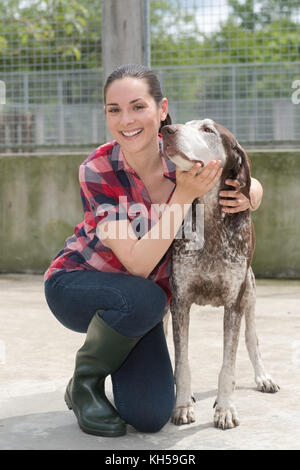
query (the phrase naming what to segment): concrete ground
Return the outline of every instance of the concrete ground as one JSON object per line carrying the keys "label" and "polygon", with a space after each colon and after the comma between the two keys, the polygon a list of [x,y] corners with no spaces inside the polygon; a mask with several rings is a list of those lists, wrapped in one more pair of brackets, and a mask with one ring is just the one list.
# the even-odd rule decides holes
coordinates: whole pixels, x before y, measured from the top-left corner
{"label": "concrete ground", "polygon": [[[151,434],[138,433],[129,425],[127,435],[117,438],[105,438],[88,435],[80,431],[73,413],[67,409],[63,397],[66,384],[73,371],[75,353],[84,341],[84,335],[72,332],[60,325],[51,313],[44,298],[42,275],[0,275],[0,315],[1,319],[0,346],[0,449],[52,449],[158,450],[279,449],[300,449],[300,281],[257,280],[257,328],[262,356],[267,369],[282,389],[277,394],[266,394],[256,391],[253,370],[246,351],[243,330],[237,357],[237,387],[235,393],[235,404],[238,410],[241,423],[239,427],[224,431],[213,427],[213,406],[217,391],[217,381],[222,359],[222,308],[200,308],[194,305],[191,311],[190,344],[190,360],[196,404],[196,423],[178,427],[168,423],[159,433]],[[173,351],[171,327],[169,327],[168,342],[173,361]],[[108,396],[112,398],[110,380],[107,384]]]}

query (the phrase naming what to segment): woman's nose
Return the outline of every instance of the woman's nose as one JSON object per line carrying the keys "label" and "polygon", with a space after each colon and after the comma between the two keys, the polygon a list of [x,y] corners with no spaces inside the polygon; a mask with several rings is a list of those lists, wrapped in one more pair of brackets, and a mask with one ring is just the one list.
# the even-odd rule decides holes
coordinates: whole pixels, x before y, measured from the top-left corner
{"label": "woman's nose", "polygon": [[133,118],[132,114],[129,112],[123,111],[121,115],[121,117],[120,121],[122,125],[127,125],[128,123],[132,123],[134,119]]}

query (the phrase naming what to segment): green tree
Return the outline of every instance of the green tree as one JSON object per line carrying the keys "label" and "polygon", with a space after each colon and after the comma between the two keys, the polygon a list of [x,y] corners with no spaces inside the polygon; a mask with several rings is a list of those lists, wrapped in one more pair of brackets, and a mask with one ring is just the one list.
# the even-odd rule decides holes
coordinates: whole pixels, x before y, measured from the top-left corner
{"label": "green tree", "polygon": [[273,22],[284,20],[288,20],[292,21],[293,17],[298,13],[300,8],[298,0],[227,0],[233,12],[233,16],[239,21],[242,28],[252,31],[264,28],[267,25]]}
{"label": "green tree", "polygon": [[101,56],[99,57],[101,49],[101,10],[99,1],[95,0],[35,0],[22,4],[17,0],[8,0],[0,5],[0,69],[8,71],[14,69],[13,62],[17,62],[18,70],[41,70],[54,69],[62,67],[66,68],[80,66],[80,68],[100,66],[101,62]]}

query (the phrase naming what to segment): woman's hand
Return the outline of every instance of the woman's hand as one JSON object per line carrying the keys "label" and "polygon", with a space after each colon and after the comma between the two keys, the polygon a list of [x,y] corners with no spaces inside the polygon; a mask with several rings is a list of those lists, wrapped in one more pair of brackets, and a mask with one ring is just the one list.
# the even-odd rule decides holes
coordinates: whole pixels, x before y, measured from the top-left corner
{"label": "woman's hand", "polygon": [[[225,180],[226,184],[234,187],[234,190],[224,190],[219,192],[220,198],[219,203],[223,206],[222,211],[229,213],[235,213],[247,210],[247,209],[256,210],[260,206],[262,198],[263,192],[261,184],[255,179],[251,177],[250,198],[249,200],[244,194],[239,191],[240,185],[238,181],[230,179]],[[234,198],[230,200],[222,199],[222,197],[229,197]]]}
{"label": "woman's hand", "polygon": [[218,181],[220,177],[222,172],[222,168],[220,168],[221,160],[212,160],[202,169],[201,163],[197,163],[188,171],[183,171],[176,167],[176,184],[179,191],[181,191],[186,199],[186,202],[193,202],[193,200],[204,195],[214,187]]}

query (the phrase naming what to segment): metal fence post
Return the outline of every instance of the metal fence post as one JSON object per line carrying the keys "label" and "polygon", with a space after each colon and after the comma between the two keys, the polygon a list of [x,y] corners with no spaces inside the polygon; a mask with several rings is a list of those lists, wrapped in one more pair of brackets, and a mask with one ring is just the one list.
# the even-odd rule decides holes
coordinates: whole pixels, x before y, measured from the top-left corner
{"label": "metal fence post", "polygon": [[146,2],[139,0],[104,0],[102,3],[102,63],[105,77],[117,67],[123,64],[130,63],[144,64],[146,53],[145,43],[146,35],[144,31],[145,27],[145,18],[144,20]]}
{"label": "metal fence post", "polygon": [[237,133],[236,124],[236,66],[234,65],[232,65],[232,99],[231,97],[232,103],[232,131],[235,135]]}
{"label": "metal fence post", "polygon": [[58,141],[60,145],[63,145],[65,140],[64,135],[64,115],[63,94],[63,82],[62,78],[59,78],[57,83],[58,87],[58,111]]}
{"label": "metal fence post", "polygon": [[150,24],[150,9],[149,0],[144,0],[144,52],[144,64],[148,66],[149,68],[151,65],[151,55]]}
{"label": "metal fence post", "polygon": [[[147,44],[149,32],[145,31],[146,22],[145,17],[145,10],[147,15],[147,1],[135,0],[102,0],[102,60],[104,79],[118,66],[129,63],[143,64],[149,60],[150,51],[148,51],[149,45]],[[111,138],[107,130],[107,139]]]}

